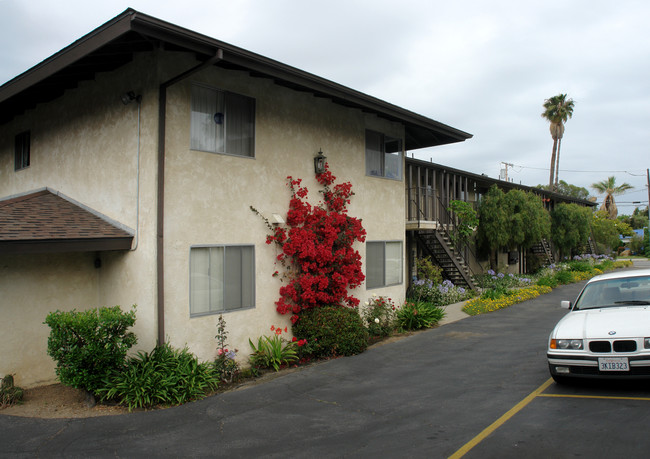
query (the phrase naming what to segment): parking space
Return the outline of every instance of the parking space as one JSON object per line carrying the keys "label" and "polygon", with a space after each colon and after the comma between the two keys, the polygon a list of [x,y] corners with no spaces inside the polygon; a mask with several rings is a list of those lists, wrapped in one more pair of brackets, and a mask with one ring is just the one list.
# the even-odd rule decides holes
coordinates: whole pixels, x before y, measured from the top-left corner
{"label": "parking space", "polygon": [[636,458],[647,457],[650,440],[647,436],[647,424],[650,419],[650,387],[647,381],[583,381],[570,385],[558,385],[549,379],[453,454],[449,458],[522,457],[530,458],[539,457],[617,457]]}

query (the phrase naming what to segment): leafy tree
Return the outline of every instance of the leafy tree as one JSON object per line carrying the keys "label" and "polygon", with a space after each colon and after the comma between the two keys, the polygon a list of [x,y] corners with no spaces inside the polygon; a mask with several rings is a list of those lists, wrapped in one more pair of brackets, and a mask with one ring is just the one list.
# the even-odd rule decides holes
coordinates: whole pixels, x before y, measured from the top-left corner
{"label": "leafy tree", "polygon": [[593,214],[592,225],[593,234],[597,244],[599,245],[600,252],[608,252],[615,251],[621,244],[619,235],[630,235],[633,233],[629,225],[620,221],[611,219],[607,211],[599,210]]}
{"label": "leafy tree", "polygon": [[568,94],[559,94],[545,100],[543,106],[545,111],[540,115],[550,122],[550,132],[553,139],[553,146],[551,160],[550,171],[549,188],[558,190],[559,162],[561,141],[563,137],[564,129],[564,125],[568,119],[572,117],[574,108],[574,101],[566,98]]}
{"label": "leafy tree", "polygon": [[591,228],[592,212],[590,208],[571,203],[559,203],[551,213],[552,224],[551,237],[554,243],[560,250],[561,256],[569,255],[570,256],[575,255],[574,250],[587,242],[590,234]]}
{"label": "leafy tree", "polygon": [[481,199],[478,210],[479,222],[477,237],[478,247],[490,253],[490,264],[492,268],[496,268],[496,250],[507,245],[509,239],[508,226],[508,215],[504,203],[505,193],[494,184]]}
{"label": "leafy tree", "polygon": [[480,247],[490,252],[490,262],[492,267],[496,268],[496,252],[499,248],[506,247],[510,249],[518,247],[528,248],[550,234],[550,217],[544,207],[540,198],[532,193],[519,190],[511,190],[507,194],[494,185],[482,199],[479,208],[478,242]]}
{"label": "leafy tree", "polygon": [[640,229],[648,227],[648,214],[647,207],[645,211],[640,210],[637,206],[631,216],[624,215],[622,216],[617,216],[618,220],[622,221],[627,224],[633,229]]}
{"label": "leafy tree", "polygon": [[505,201],[506,207],[509,212],[510,239],[508,244],[509,248],[514,248],[520,246],[525,249],[530,247],[542,239],[550,235],[551,222],[550,217],[543,204],[540,198],[533,193],[514,189],[505,194]]}
{"label": "leafy tree", "polygon": [[600,182],[594,183],[590,186],[600,194],[605,194],[605,197],[599,209],[599,210],[608,212],[608,218],[615,219],[618,213],[615,201],[614,196],[622,194],[626,191],[633,188],[630,184],[626,183],[616,186],[616,180],[614,176],[612,176],[607,179]]}
{"label": "leafy tree", "polygon": [[475,229],[478,225],[478,214],[468,202],[453,200],[450,203],[449,208],[457,218],[455,230],[452,234],[455,243],[465,244],[469,241]]}
{"label": "leafy tree", "polygon": [[538,185],[537,188],[538,188],[550,191],[555,191],[560,194],[573,198],[587,200],[589,197],[589,191],[585,188],[570,184],[569,184],[563,180],[560,180],[556,190],[554,186],[550,187],[547,185]]}

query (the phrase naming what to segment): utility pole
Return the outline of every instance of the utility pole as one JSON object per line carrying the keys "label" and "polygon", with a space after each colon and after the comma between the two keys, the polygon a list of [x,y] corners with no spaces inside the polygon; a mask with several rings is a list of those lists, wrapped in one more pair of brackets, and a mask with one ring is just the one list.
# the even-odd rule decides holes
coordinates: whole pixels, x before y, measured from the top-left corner
{"label": "utility pole", "polygon": [[[650,213],[650,170],[650,169],[648,169],[646,170],[647,174],[647,178],[648,196],[648,207]],[[649,217],[650,219],[650,214],[649,212]]]}
{"label": "utility pole", "polygon": [[[647,231],[649,231],[650,233],[650,169],[646,169],[647,178],[648,196],[648,207],[649,221],[649,225]],[[650,243],[649,241],[649,245],[646,250],[646,254],[650,254]]]}
{"label": "utility pole", "polygon": [[515,166],[511,163],[503,162],[500,163],[505,165],[505,172],[504,179],[507,183],[508,181],[508,166],[513,167]]}

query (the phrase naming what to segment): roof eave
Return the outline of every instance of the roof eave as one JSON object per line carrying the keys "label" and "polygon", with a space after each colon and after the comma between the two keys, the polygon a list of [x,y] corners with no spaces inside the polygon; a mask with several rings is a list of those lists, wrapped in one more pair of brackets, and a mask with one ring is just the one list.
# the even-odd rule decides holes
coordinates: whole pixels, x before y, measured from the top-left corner
{"label": "roof eave", "polygon": [[98,238],[76,239],[36,240],[4,241],[0,241],[0,254],[25,254],[48,253],[80,252],[126,251],[131,249],[133,237],[124,237],[122,238]]}
{"label": "roof eave", "polygon": [[257,75],[273,79],[277,83],[299,90],[310,92],[317,96],[329,98],[335,103],[373,113],[389,120],[404,123],[406,130],[406,149],[410,150],[463,141],[472,137],[472,135],[444,124],[360,92],[282,63],[139,12],[132,9],[128,9],[119,15],[17,77],[0,86],[0,104],[54,75],[84,57],[117,39],[127,33],[132,32],[168,43],[206,57],[214,56],[218,49],[224,53],[222,61]]}

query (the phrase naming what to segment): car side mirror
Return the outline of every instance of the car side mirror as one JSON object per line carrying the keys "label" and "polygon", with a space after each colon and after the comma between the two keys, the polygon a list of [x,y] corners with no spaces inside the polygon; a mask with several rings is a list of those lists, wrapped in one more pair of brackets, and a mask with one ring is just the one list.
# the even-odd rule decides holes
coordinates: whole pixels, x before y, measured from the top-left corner
{"label": "car side mirror", "polygon": [[561,301],[561,308],[568,309],[572,308],[571,307],[571,301],[566,300],[562,300],[564,301]]}

